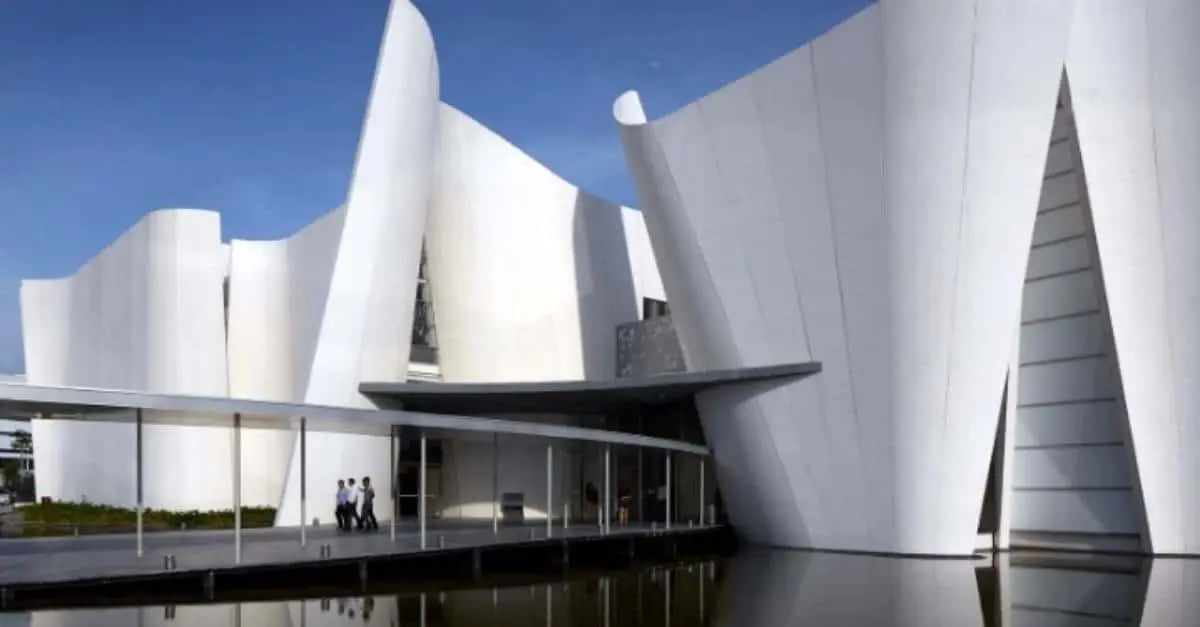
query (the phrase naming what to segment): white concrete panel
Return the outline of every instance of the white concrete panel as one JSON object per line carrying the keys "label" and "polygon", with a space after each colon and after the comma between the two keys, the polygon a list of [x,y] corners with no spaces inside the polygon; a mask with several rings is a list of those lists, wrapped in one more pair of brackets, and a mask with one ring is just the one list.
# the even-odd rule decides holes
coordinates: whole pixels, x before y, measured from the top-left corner
{"label": "white concrete panel", "polygon": [[1077,194],[1079,186],[1071,184],[1069,177],[1065,178],[1060,182],[1058,176],[1075,169],[1074,149],[1071,143],[1066,141],[1051,142],[1046,158],[1045,173],[1047,178],[1042,191],[1042,198],[1046,200],[1047,192],[1058,189],[1069,190]]}
{"label": "white concrete panel", "polygon": [[[1035,228],[1032,245],[1036,247],[1070,238],[1082,236],[1087,230],[1082,207],[1078,204],[1051,204],[1057,200],[1053,197],[1049,197],[1041,203],[1052,208],[1040,215]],[[1070,177],[1053,178],[1049,183],[1053,185],[1054,181],[1070,181]],[[1073,198],[1067,202],[1074,202]]]}
{"label": "white concrete panel", "polygon": [[1100,287],[1093,273],[1075,273],[1050,278],[1034,282],[1027,285],[1022,303],[1022,320],[1027,324],[1074,315],[1089,315],[1100,312],[1101,306],[1099,291]]}
{"label": "white concrete panel", "polygon": [[[817,403],[835,415],[854,416],[854,419],[813,425],[803,437],[814,442],[809,454],[819,453],[821,457],[809,468],[826,482],[836,476],[851,484],[860,484],[873,465],[875,454],[872,450],[859,451],[856,442],[863,442],[855,409],[849,348],[839,335],[809,333],[809,328],[837,328],[842,325],[843,313],[832,215],[827,211],[804,211],[802,207],[814,198],[823,199],[817,204],[827,204],[825,157],[821,145],[810,140],[821,133],[813,47],[784,57],[754,75],[764,142],[775,187],[779,218],[799,299],[799,319],[803,321],[807,355],[821,355],[822,377],[787,391],[795,408],[802,402]],[[866,531],[877,536],[890,525],[890,511],[862,522],[878,528]],[[836,450],[847,451],[844,455],[830,454]]]}
{"label": "white concrete panel", "polygon": [[228,276],[227,345],[229,365],[229,396],[288,402],[296,400],[290,374],[292,336],[289,332],[287,245],[286,240],[265,242],[234,241],[230,245],[230,272]]}
{"label": "white concrete panel", "polygon": [[[1163,244],[1162,257],[1166,265],[1166,299],[1175,396],[1175,418],[1181,512],[1185,551],[1190,554],[1200,553],[1200,458],[1194,452],[1200,441],[1200,332],[1195,323],[1195,312],[1200,310],[1200,289],[1195,278],[1200,266],[1200,253],[1195,245],[1200,232],[1200,180],[1195,176],[1200,166],[1200,58],[1195,49],[1195,34],[1200,27],[1200,3],[1183,0],[1158,0],[1146,4],[1149,47],[1150,83],[1154,129],[1156,178],[1162,221]],[[1190,623],[1198,614],[1194,599],[1191,604]],[[1193,568],[1190,575],[1194,582],[1198,572]],[[1146,456],[1160,455],[1147,449]]]}
{"label": "white concrete panel", "polygon": [[1107,322],[1102,312],[1087,315],[1050,320],[1024,325],[1021,334],[1021,360],[1024,366],[1043,362],[1094,356],[1102,354],[1109,348]]}
{"label": "white concrete panel", "polygon": [[956,554],[972,550],[1014,331],[1019,319],[1022,282],[1038,201],[1072,2],[938,3],[895,0],[870,7],[812,44],[648,126],[635,95],[625,94],[614,109],[690,369],[745,366],[810,357],[828,363],[828,369],[811,382],[704,394],[698,404],[734,523],[752,540],[786,545],[912,553]]}
{"label": "white concrete panel", "polygon": [[[406,377],[414,301],[431,182],[437,120],[439,79],[433,41],[424,19],[410,2],[393,1],[386,25],[351,182],[304,399],[309,404],[370,406],[357,390],[362,377],[401,381]],[[333,485],[341,475],[386,477],[389,472],[389,444],[386,439],[344,434],[321,434],[309,438],[309,485]],[[294,449],[276,521],[299,519],[299,456]],[[391,505],[381,501],[380,512]]]}
{"label": "white concrete panel", "polygon": [[1023,449],[1015,451],[1014,476],[1014,489],[1021,489],[1127,489],[1132,487],[1128,464],[1113,463],[1114,459],[1123,461],[1123,443],[1109,446]]}
{"label": "white concrete panel", "polygon": [[1189,33],[1200,27],[1200,13],[1194,3],[1160,0],[1132,4],[1111,0],[1079,4],[1067,64],[1083,163],[1120,368],[1141,492],[1146,508],[1149,548],[1158,553],[1200,553],[1200,509],[1195,504],[1200,477],[1191,451],[1197,434],[1193,365],[1200,360],[1200,337],[1192,321],[1197,288],[1191,285],[1197,259],[1194,247],[1198,225],[1194,210],[1199,196],[1193,174],[1200,163],[1196,147],[1197,129],[1194,112],[1200,99],[1200,69]]}
{"label": "white concrete panel", "polygon": [[1123,426],[1124,414],[1117,399],[1088,401],[1081,403],[1070,403],[1020,408],[1015,437],[1017,447],[1041,447],[1123,443],[1125,439]]}
{"label": "white concrete panel", "polygon": [[439,164],[426,243],[434,310],[437,316],[440,368],[445,382],[481,382],[604,379],[615,377],[615,327],[639,319],[640,305],[627,239],[626,219],[620,207],[599,200],[564,181],[499,136],[453,108],[443,104],[439,118]]}
{"label": "white concrete panel", "polygon": [[[976,2],[974,43],[961,216],[958,239],[947,397],[943,427],[941,467],[933,471],[943,475],[938,516],[956,526],[944,528],[955,536],[975,532],[997,430],[997,421],[980,419],[998,415],[1011,356],[1013,332],[1018,326],[1026,264],[1036,215],[1045,139],[1051,132],[1053,117],[1047,96],[1059,88],[1065,43],[1060,38],[1069,28],[1073,2],[1020,3]],[[920,256],[922,247],[914,247],[910,254]],[[1011,46],[1019,38],[1025,45]]]}
{"label": "white concrete panel", "polygon": [[[267,242],[231,241],[228,285],[227,347],[229,363],[229,395],[233,397],[296,403],[302,402],[312,364],[313,354],[344,214],[343,208],[328,214],[287,239]],[[243,492],[243,501],[248,504],[277,506],[293,449],[294,434],[275,431],[248,430],[243,433],[243,470],[246,487]]]}
{"label": "white concrete panel", "polygon": [[340,207],[288,238],[288,320],[292,341],[290,349],[291,361],[288,365],[291,371],[290,395],[294,401],[301,402],[309,384],[313,361],[330,287],[330,282],[345,218],[345,207]]}
{"label": "white concrete panel", "polygon": [[[222,282],[226,263],[220,239],[220,219],[216,213],[194,210],[164,210],[149,214],[71,277],[51,282],[27,282],[23,288],[22,316],[26,331],[30,384],[88,386],[214,396],[226,394],[226,364]],[[38,497],[130,505],[134,503],[134,430],[128,426],[45,421],[34,425],[35,463],[39,470]],[[147,426],[144,441],[145,501],[148,507],[176,509],[226,509],[232,502],[231,432],[224,428]]]}
{"label": "white concrete panel", "polygon": [[[1056,113],[1059,138],[1050,144],[1041,203],[1057,208],[1039,213],[1035,229],[1049,240],[1031,250],[1025,288],[1019,377],[1021,388],[1015,426],[1020,446],[1014,453],[1012,470],[1015,490],[1052,490],[1058,495],[1055,503],[1092,503],[1097,490],[1127,492],[1130,498],[1105,497],[1104,503],[1137,505],[1124,426],[1127,422],[1121,399],[1120,378],[1111,340],[1111,330],[1102,292],[1102,280],[1095,253],[1096,246],[1084,190],[1084,178],[1077,159],[1077,141],[1069,92],[1064,82]],[[1045,542],[1039,531],[1111,535],[1128,533],[1128,521],[1141,519],[1140,508],[1126,512],[1100,506],[1018,511],[1018,542]],[[1014,501],[1014,508],[1041,502],[1027,499]]]}
{"label": "white concrete panel", "polygon": [[1067,490],[1025,491],[1014,489],[1013,500],[1013,530],[1062,533],[1101,534],[1138,534],[1142,525],[1134,514],[1139,508],[1132,490],[1110,490],[1074,491]]}
{"label": "white concrete panel", "polygon": [[[638,320],[643,296],[666,300],[640,212],[609,204],[567,183],[495,133],[445,103],[439,110],[437,161],[426,240],[428,272],[437,324],[441,380],[455,382],[487,382],[604,379],[615,377],[615,330],[618,324]],[[443,470],[443,495],[434,508],[442,517],[476,519],[492,516],[491,441],[451,440]],[[546,442],[536,440],[504,438],[501,449],[499,492],[523,492],[528,519],[546,517]],[[555,446],[554,516],[561,516],[578,464],[569,464],[570,448]]]}
{"label": "white concrete panel", "polygon": [[[889,389],[890,325],[880,323],[875,312],[889,310],[889,291],[883,284],[887,264],[884,164],[881,159],[883,135],[883,26],[879,8],[868,9],[812,44],[813,89],[816,102],[818,150],[823,166],[824,184],[807,195],[795,189],[794,206],[799,209],[822,200],[821,190],[826,194],[837,283],[837,302],[825,291],[804,294],[806,301],[820,303],[837,312],[841,325],[831,316],[815,320],[809,336],[828,339],[829,345],[813,351],[814,360],[839,359],[839,344],[846,355],[850,384],[830,382],[852,398],[853,418],[843,414],[845,406],[833,406],[826,422],[855,423],[861,468],[858,511],[866,511],[868,501],[874,501],[877,516],[863,517],[877,520],[875,536],[884,547],[897,524],[898,504],[893,490],[874,491],[870,488],[872,477],[889,472],[895,446],[895,429],[890,419],[891,405],[888,394],[868,393],[873,389]],[[822,457],[831,456],[832,447],[825,447]]]}
{"label": "white concrete panel", "polygon": [[1084,269],[1092,267],[1090,244],[1088,239],[1080,237],[1034,248],[1030,251],[1026,276],[1027,280],[1033,280]]}
{"label": "white concrete panel", "polygon": [[[1074,177],[1064,176],[1060,170],[1056,175],[1046,179],[1039,203],[1039,210],[1047,212],[1062,208],[1080,201],[1080,191],[1078,181]],[[1052,144],[1051,150],[1066,150],[1070,148],[1062,144]]]}
{"label": "white concrete panel", "polygon": [[1054,403],[1060,403],[1103,398],[1112,398],[1115,390],[1114,374],[1108,359],[1101,357],[1080,359],[1069,361],[1022,366],[1020,375],[1022,380],[1019,399],[1021,406]]}
{"label": "white concrete panel", "polygon": [[[227,343],[230,396],[287,402],[294,401],[290,384],[292,338],[289,333],[289,312],[287,294],[286,242],[252,242],[234,241],[228,247],[230,256],[228,286]],[[290,433],[272,430],[244,430],[242,443],[243,503],[255,506],[276,506],[281,492],[292,441]]]}

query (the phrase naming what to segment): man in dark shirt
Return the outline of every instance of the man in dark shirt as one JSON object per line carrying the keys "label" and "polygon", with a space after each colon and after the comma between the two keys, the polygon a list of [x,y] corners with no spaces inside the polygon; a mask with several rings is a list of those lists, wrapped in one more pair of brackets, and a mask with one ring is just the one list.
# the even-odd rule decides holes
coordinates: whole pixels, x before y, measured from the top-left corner
{"label": "man in dark shirt", "polygon": [[376,530],[380,529],[374,512],[374,505],[375,491],[371,484],[369,477],[363,477],[362,482],[362,498],[361,515],[359,521],[359,529]]}

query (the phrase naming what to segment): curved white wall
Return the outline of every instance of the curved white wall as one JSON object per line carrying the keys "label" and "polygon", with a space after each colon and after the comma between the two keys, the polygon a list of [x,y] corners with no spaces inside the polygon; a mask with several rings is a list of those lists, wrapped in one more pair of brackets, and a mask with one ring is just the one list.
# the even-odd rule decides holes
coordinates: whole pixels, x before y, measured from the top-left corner
{"label": "curved white wall", "polygon": [[[28,384],[129,389],[210,396],[226,394],[226,379],[222,284],[225,264],[220,237],[220,221],[217,213],[194,210],[173,210],[152,212],[70,278],[48,281],[26,281],[22,287],[22,314],[25,331]],[[135,500],[135,429],[130,425],[36,420],[33,424],[39,497],[132,505]],[[223,428],[146,426],[144,436],[144,482],[146,506],[158,508],[228,508],[232,502],[231,431]]]}
{"label": "curved white wall", "polygon": [[1195,33],[1200,31],[1200,4],[1190,0],[1148,0],[1138,3],[1098,0],[1078,4],[1066,63],[1100,263],[1109,310],[1142,499],[1145,505],[1149,547],[1156,553],[1199,553],[1200,541],[1200,460],[1194,450],[1200,443],[1200,330],[1195,320],[1200,303],[1200,287],[1195,278],[1200,269],[1200,212],[1200,117],[1200,56],[1196,55]]}
{"label": "curved white wall", "polygon": [[229,394],[233,397],[302,403],[308,383],[318,333],[328,293],[330,275],[338,248],[345,212],[340,207],[286,239],[274,241],[232,241],[230,247],[228,338],[229,364]]}
{"label": "curved white wall", "polygon": [[[230,254],[228,285],[227,346],[229,366],[229,397],[301,403],[311,367],[317,332],[328,290],[330,274],[345,211],[338,208],[287,239],[275,241],[233,241],[229,244]],[[288,431],[246,430],[243,434],[243,501],[250,504],[278,506],[296,434]]]}
{"label": "curved white wall", "polygon": [[[358,392],[359,381],[402,381],[406,378],[422,239],[426,223],[439,98],[438,68],[432,37],[422,16],[410,2],[397,1],[391,5],[363,128],[312,361],[303,402],[320,405],[371,406]],[[357,435],[322,433],[309,438],[308,459],[321,462],[309,465],[308,482],[316,494],[343,476],[388,477],[390,448],[388,440]],[[300,520],[298,440],[291,458],[277,522]],[[376,509],[390,512],[390,499],[383,498]]]}
{"label": "curved white wall", "polygon": [[[444,103],[439,114],[438,165],[426,239],[428,266],[439,344],[439,364],[444,382],[496,382],[615,378],[616,326],[638,319],[642,293],[662,298],[640,213],[601,200],[566,182],[491,130]],[[447,517],[490,518],[492,514],[491,441],[454,440],[446,448],[445,493],[440,506]],[[529,517],[545,516],[545,441],[508,438],[503,447],[500,491],[525,493]],[[563,480],[555,485],[556,516],[560,514],[564,491],[574,487]],[[576,464],[555,471],[560,478]],[[560,447],[558,466],[568,453]]]}
{"label": "curved white wall", "polygon": [[932,3],[915,0],[882,0],[810,45],[661,120],[645,126],[636,95],[626,94],[615,106],[625,146],[690,370],[730,368],[814,359],[824,363],[821,375],[796,383],[708,393],[698,400],[704,427],[716,456],[718,478],[734,522],[750,539],[778,545],[923,554],[967,554],[973,550],[1004,380],[1020,309],[1022,283],[1074,1],[1033,0]]}
{"label": "curved white wall", "polygon": [[639,308],[626,240],[622,209],[577,189],[476,121],[444,104],[440,110],[438,171],[427,237],[428,265],[439,339],[439,362],[445,382],[535,381],[610,378],[615,377],[615,327],[638,318]]}

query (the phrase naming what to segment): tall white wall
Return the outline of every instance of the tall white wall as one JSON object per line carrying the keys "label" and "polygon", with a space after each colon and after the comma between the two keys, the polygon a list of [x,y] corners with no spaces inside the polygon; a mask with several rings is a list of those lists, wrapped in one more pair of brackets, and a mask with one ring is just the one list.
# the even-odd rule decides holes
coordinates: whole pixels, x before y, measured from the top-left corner
{"label": "tall white wall", "polygon": [[[311,368],[317,333],[329,284],[329,278],[345,211],[340,207],[287,239],[275,241],[231,241],[227,320],[229,373],[229,395],[233,397],[296,403],[302,402]],[[243,501],[250,504],[277,506],[282,492],[295,437],[291,431],[247,430],[243,434]]]}
{"label": "tall white wall", "polygon": [[[1141,532],[1143,515],[1131,468],[1131,452],[1126,445],[1128,431],[1120,385],[1120,373],[1115,354],[1089,210],[1069,97],[1065,87],[1050,143],[1023,296],[1018,403],[1014,424],[1012,530],[1018,534],[1032,532],[1135,536]],[[1139,548],[1135,537],[1131,548]]]}
{"label": "tall white wall", "polygon": [[788,546],[937,554],[972,552],[1014,331],[1019,319],[1024,262],[1027,258],[1073,2],[1036,0],[933,3],[915,0],[883,0],[811,44],[655,123],[646,125],[635,95],[627,94],[615,106],[625,147],[689,369],[735,368],[814,359],[824,364],[820,376],[785,385],[759,385],[704,394],[698,399],[704,429],[715,454],[718,480],[736,526],[752,541]]}
{"label": "tall white wall", "polygon": [[[220,239],[220,221],[217,213],[195,210],[164,210],[149,214],[72,277],[49,281],[24,281],[21,299],[28,384],[128,389],[219,397],[227,392],[222,283],[226,263]],[[33,423],[39,497],[132,505],[135,500],[135,431],[131,425],[40,420]],[[147,507],[224,509],[232,505],[232,432],[226,428],[147,426],[144,433],[144,487]]]}
{"label": "tall white wall", "polygon": [[[410,337],[423,234],[425,230],[437,124],[439,78],[433,40],[423,17],[409,1],[397,0],[391,5],[355,164],[304,399],[306,403],[322,405],[371,406],[357,391],[360,381],[403,381],[407,376]],[[388,439],[357,435],[324,433],[309,438],[309,460],[321,460],[309,466],[308,479],[312,486],[333,486],[341,476],[388,476],[390,469]],[[276,522],[300,519],[300,467],[296,441]],[[390,499],[383,495],[378,510],[391,511]]]}
{"label": "tall white wall", "polygon": [[[440,370],[444,381],[469,383],[615,378],[616,326],[638,319],[642,290],[660,293],[644,228],[638,213],[600,200],[566,182],[495,133],[449,105],[442,105],[439,117],[438,166],[426,239],[428,269],[438,333]],[[456,441],[445,449],[444,489],[458,491],[442,500],[446,517],[491,517],[492,505],[490,442]],[[502,448],[501,491],[525,493],[528,517],[545,516],[545,441],[507,437]],[[575,488],[560,472],[555,488],[556,515],[560,515],[564,495]]]}
{"label": "tall white wall", "polygon": [[229,287],[228,343],[231,397],[302,403],[308,383],[317,338],[328,292],[330,275],[342,230],[344,207],[331,212],[287,239],[274,241],[250,241],[234,240],[231,244]]}
{"label": "tall white wall", "polygon": [[1101,0],[1079,3],[1071,35],[1067,69],[1100,262],[1109,309],[1140,488],[1146,512],[1149,548],[1158,553],[1200,553],[1200,458],[1193,453],[1200,439],[1200,328],[1195,323],[1195,313],[1200,306],[1200,284],[1194,279],[1200,267],[1200,212],[1200,179],[1195,177],[1200,165],[1200,56],[1195,53],[1195,33],[1200,31],[1200,4],[1189,0],[1148,0],[1139,3]]}
{"label": "tall white wall", "polygon": [[439,164],[426,242],[439,342],[439,361],[445,382],[483,382],[593,379],[615,377],[615,327],[638,318],[638,302],[626,239],[626,220],[621,207],[601,201],[569,184],[481,124],[445,104],[439,118]]}

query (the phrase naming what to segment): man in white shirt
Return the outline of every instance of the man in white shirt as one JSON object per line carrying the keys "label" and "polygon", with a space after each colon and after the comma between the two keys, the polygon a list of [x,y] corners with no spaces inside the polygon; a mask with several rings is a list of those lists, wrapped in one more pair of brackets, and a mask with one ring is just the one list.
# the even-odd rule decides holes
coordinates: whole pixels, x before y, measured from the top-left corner
{"label": "man in white shirt", "polygon": [[347,530],[351,529],[351,522],[353,522],[355,527],[361,530],[363,525],[358,509],[359,492],[356,487],[354,478],[348,478],[348,491],[350,492],[346,509],[347,513],[346,518],[346,526]]}
{"label": "man in white shirt", "polygon": [[337,522],[338,529],[344,531],[350,528],[349,524],[350,516],[349,511],[351,496],[353,491],[346,487],[345,481],[338,479],[338,489],[336,495],[336,502],[335,515]]}

